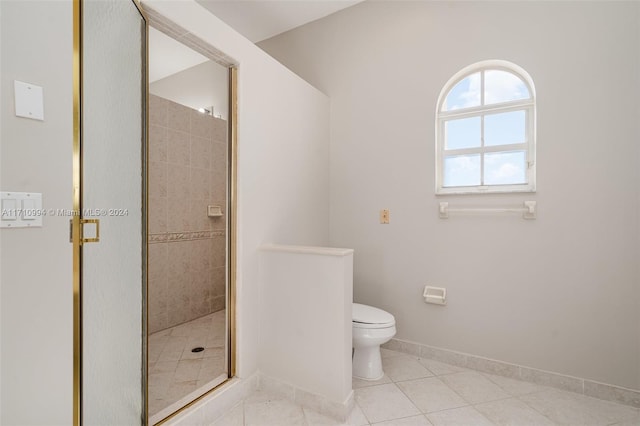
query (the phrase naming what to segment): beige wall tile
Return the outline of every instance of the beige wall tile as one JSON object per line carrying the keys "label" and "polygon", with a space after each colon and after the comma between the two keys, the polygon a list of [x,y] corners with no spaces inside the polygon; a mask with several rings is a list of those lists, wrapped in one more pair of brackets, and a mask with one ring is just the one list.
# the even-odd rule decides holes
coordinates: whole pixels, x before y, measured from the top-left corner
{"label": "beige wall tile", "polygon": [[221,171],[224,171],[225,176],[228,165],[227,152],[228,148],[226,143],[213,142],[210,147],[210,152],[211,168]]}
{"label": "beige wall tile", "polygon": [[205,199],[190,199],[190,215],[191,225],[195,231],[204,231],[212,229],[212,224],[215,219],[208,217],[207,207],[211,204],[214,204]]}
{"label": "beige wall tile", "polygon": [[156,125],[149,125],[149,161],[167,162],[167,128]]}
{"label": "beige wall tile", "polygon": [[163,198],[149,197],[149,231],[151,234],[167,232],[167,219],[168,215],[167,208],[167,198]]}
{"label": "beige wall tile", "polygon": [[225,309],[226,303],[225,296],[217,296],[212,298],[211,303],[211,308],[212,312],[216,312]]}
{"label": "beige wall tile", "polygon": [[[221,205],[226,210],[226,167],[227,162],[226,121],[203,115],[196,111],[173,102],[150,95],[150,172],[149,206],[150,210],[149,229],[152,234],[217,230],[225,230],[227,217],[208,218],[207,205]],[[150,285],[149,289],[150,317],[154,331],[170,327],[221,309],[225,308],[225,284],[226,244],[224,235],[212,239],[177,241],[150,244],[150,250],[155,253],[149,265]],[[213,193],[217,194],[216,202],[211,202]],[[163,253],[162,261],[158,260],[160,251]],[[217,171],[211,168],[217,164]]]}
{"label": "beige wall tile", "polygon": [[212,116],[201,113],[195,110],[191,110],[190,114],[191,124],[190,131],[192,135],[203,138],[212,139],[214,132],[214,120],[215,120]]}
{"label": "beige wall tile", "polygon": [[191,197],[190,180],[190,168],[185,166],[170,164],[167,167],[167,195],[171,202],[175,202],[177,200],[187,199]]}
{"label": "beige wall tile", "polygon": [[167,164],[162,162],[157,162],[149,161],[149,197],[167,197],[168,171]]}
{"label": "beige wall tile", "polygon": [[171,129],[168,129],[166,137],[167,139],[167,162],[184,166],[189,166],[191,163],[191,142],[189,133],[184,132]]}
{"label": "beige wall tile", "polygon": [[214,236],[210,241],[211,246],[212,266],[217,267],[226,266],[226,239],[224,235],[220,236]]}
{"label": "beige wall tile", "polygon": [[197,168],[210,169],[212,161],[212,143],[210,138],[204,138],[191,135],[191,165]]}
{"label": "beige wall tile", "polygon": [[181,131],[186,133],[190,133],[190,115],[191,109],[168,100],[167,117],[167,127],[171,129]]}
{"label": "beige wall tile", "polygon": [[181,232],[192,231],[193,229],[191,222],[189,199],[185,197],[185,199],[168,199],[167,220],[167,228],[168,232]]}
{"label": "beige wall tile", "polygon": [[211,294],[214,296],[224,296],[226,291],[226,267],[222,266],[223,267],[215,267],[211,269],[211,282],[210,286],[211,290]]}
{"label": "beige wall tile", "polygon": [[227,185],[227,179],[226,170],[214,169],[210,169],[210,177],[211,199],[217,200],[226,199]]}
{"label": "beige wall tile", "polygon": [[191,183],[191,199],[209,199],[210,195],[209,174],[209,170],[207,169],[191,168]]}
{"label": "beige wall tile", "polygon": [[167,118],[169,101],[160,97],[153,95],[149,95],[149,123],[153,125],[159,125],[165,127],[167,126]]}
{"label": "beige wall tile", "polygon": [[226,143],[227,139],[227,132],[228,124],[226,120],[219,119],[217,118],[213,118],[213,137],[214,141]]}
{"label": "beige wall tile", "polygon": [[227,208],[225,200],[215,200],[210,204],[220,206],[223,214],[222,216],[209,218],[210,222],[210,229],[215,230],[226,230],[226,208]]}

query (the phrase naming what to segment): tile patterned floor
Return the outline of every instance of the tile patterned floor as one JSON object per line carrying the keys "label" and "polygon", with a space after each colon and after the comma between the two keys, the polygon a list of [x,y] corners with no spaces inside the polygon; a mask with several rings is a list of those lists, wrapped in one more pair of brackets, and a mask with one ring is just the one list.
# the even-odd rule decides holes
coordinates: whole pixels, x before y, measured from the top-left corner
{"label": "tile patterned floor", "polygon": [[[153,416],[195,391],[202,389],[202,393],[212,387],[210,382],[226,372],[225,333],[226,310],[222,310],[183,324],[149,335],[149,415]],[[196,347],[203,347],[205,351],[195,352],[190,351]]]}
{"label": "tile patterned floor", "polygon": [[372,382],[354,379],[353,384],[356,404],[347,422],[341,423],[295,404],[281,396],[263,391],[256,391],[215,422],[213,426],[361,426],[369,425],[383,426],[544,426],[549,425],[640,426],[640,410],[627,406],[521,381],[483,373],[383,349],[383,367],[386,374],[380,381]]}

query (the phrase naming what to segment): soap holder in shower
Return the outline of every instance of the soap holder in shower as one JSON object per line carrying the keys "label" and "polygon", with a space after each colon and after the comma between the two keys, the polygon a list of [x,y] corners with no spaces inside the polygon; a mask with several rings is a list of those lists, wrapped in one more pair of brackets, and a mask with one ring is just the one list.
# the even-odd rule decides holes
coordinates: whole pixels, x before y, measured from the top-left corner
{"label": "soap holder in shower", "polygon": [[221,206],[212,205],[208,205],[207,211],[208,217],[219,217],[223,216]]}

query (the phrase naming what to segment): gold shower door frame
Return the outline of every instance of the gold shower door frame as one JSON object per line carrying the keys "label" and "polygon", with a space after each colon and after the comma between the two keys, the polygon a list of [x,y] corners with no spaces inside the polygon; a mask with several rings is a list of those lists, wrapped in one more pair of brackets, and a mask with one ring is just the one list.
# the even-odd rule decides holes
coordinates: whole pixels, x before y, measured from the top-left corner
{"label": "gold shower door frame", "polygon": [[[74,213],[70,225],[70,240],[73,247],[73,426],[82,425],[82,381],[83,375],[82,342],[82,248],[84,240],[82,235],[84,219],[81,215],[83,206],[82,199],[82,67],[82,4],[84,0],[73,0],[73,63],[72,67],[73,89],[73,197],[72,204]],[[227,295],[227,328],[228,380],[236,375],[236,303],[237,231],[237,99],[238,69],[234,64],[228,63],[229,75],[229,85],[228,162],[228,194],[227,205],[229,214],[227,228],[227,266],[228,270]],[[138,0],[131,0],[139,12],[144,22],[145,31],[144,40],[144,71],[141,77],[144,91],[143,96],[145,109],[144,114],[142,150],[143,154],[142,211],[142,241],[141,254],[143,258],[143,269],[141,288],[143,297],[142,316],[143,320],[142,329],[144,335],[142,349],[143,370],[141,383],[142,403],[141,424],[148,424],[148,388],[147,383],[148,357],[147,350],[148,340],[147,325],[148,317],[147,267],[148,263],[147,248],[148,222],[148,95],[148,38],[149,16],[143,9]],[[226,381],[188,404],[159,423],[163,423],[223,385]]]}

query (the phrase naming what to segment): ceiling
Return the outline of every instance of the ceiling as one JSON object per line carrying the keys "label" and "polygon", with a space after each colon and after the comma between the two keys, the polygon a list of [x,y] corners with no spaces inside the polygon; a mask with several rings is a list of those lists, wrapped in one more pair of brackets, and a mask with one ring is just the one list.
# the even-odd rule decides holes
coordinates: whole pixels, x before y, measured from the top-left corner
{"label": "ceiling", "polygon": [[[248,39],[255,43],[282,33],[315,20],[319,19],[363,1],[364,0],[196,0],[197,2]],[[149,82],[151,83],[207,61],[208,59],[154,28],[150,28],[149,35]]]}
{"label": "ceiling", "polygon": [[315,20],[319,19],[356,4],[364,0],[195,0],[223,21],[250,40],[255,43],[282,33]]}

